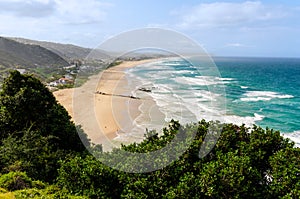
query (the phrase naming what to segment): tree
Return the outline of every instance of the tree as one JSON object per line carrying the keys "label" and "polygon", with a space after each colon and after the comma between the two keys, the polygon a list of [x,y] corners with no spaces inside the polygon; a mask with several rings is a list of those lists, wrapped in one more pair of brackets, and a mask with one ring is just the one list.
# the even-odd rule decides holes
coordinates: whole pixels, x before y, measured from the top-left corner
{"label": "tree", "polygon": [[[58,103],[52,93],[36,78],[32,75],[25,74],[23,75],[16,71],[12,71],[7,79],[5,79],[0,94],[0,138],[1,140],[16,132],[25,131],[30,128],[33,131],[39,132],[43,136],[53,136],[57,139],[53,143],[57,149],[62,149],[74,151],[84,151],[85,147],[82,143],[80,139],[81,138],[85,144],[89,142],[86,135],[82,133],[78,136],[76,128],[73,122],[70,121],[70,117],[65,109]],[[21,137],[24,135],[20,134],[18,135]]]}
{"label": "tree", "polygon": [[269,193],[272,198],[278,197],[295,198],[300,198],[300,150],[293,148],[287,148],[281,150],[277,152],[272,156],[270,158],[270,164],[271,168],[269,174],[268,172],[269,178]]}
{"label": "tree", "polygon": [[89,155],[84,158],[78,156],[71,159],[63,161],[59,170],[58,185],[69,190],[72,193],[88,196],[90,198],[119,198],[122,187],[118,178],[118,172],[104,165],[100,162],[96,160],[93,156]]}
{"label": "tree", "polygon": [[[9,135],[10,136],[5,139],[0,147],[0,164],[4,172],[17,171],[26,171],[27,174],[34,179],[37,179],[49,182],[53,181],[57,175],[57,169],[60,167],[59,162],[60,159],[65,159],[69,152],[62,150],[55,150],[52,143],[56,141],[55,137],[51,136],[44,137],[39,134],[41,133],[34,131],[28,130],[25,132],[21,132]],[[18,134],[24,135],[20,138]]]}
{"label": "tree", "polygon": [[16,71],[12,71],[9,77],[4,81],[2,91],[0,91],[0,172],[19,171],[26,171],[31,178],[50,182],[57,178],[57,170],[60,166],[58,161],[65,159],[70,156],[80,155],[84,156],[86,152],[85,146],[89,147],[89,141],[87,136],[79,126],[77,127],[70,121],[70,117],[67,112],[55,99],[52,93],[35,77],[27,74],[23,75]]}

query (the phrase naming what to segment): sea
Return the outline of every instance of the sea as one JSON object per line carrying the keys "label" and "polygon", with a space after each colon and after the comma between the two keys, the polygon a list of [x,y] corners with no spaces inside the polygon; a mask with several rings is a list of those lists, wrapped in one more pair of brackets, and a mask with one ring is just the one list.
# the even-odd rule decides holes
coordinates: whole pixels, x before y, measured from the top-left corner
{"label": "sea", "polygon": [[[141,129],[158,129],[165,125],[172,119],[178,120],[183,124],[192,123],[204,119],[208,121],[214,120],[241,125],[242,123],[251,128],[254,124],[264,128],[268,127],[279,131],[286,137],[291,139],[299,146],[300,140],[300,58],[261,58],[239,57],[213,57],[205,60],[188,58],[174,57],[160,60],[136,66],[125,71],[129,84],[133,89],[131,94],[142,99],[151,100],[155,101],[155,106],[163,117],[158,120],[156,116],[158,111],[152,106],[150,107],[143,104],[139,107],[141,113],[140,117],[135,118],[134,122],[138,127],[136,130],[136,137]],[[145,123],[145,117],[149,118]]]}

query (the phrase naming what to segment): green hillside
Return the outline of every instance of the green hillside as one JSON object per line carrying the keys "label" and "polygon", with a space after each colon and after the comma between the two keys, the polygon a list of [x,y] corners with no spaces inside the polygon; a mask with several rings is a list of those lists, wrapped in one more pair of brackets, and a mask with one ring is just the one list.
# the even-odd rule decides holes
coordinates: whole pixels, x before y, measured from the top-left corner
{"label": "green hillside", "polygon": [[[21,43],[28,44],[38,45],[51,51],[57,54],[70,62],[74,60],[83,60],[87,58],[89,56],[93,49],[87,48],[82,47],[71,44],[64,44],[52,42],[42,41],[33,40],[21,38],[8,38]],[[98,51],[93,51],[91,59],[104,59],[109,58],[108,53],[105,52],[100,50],[96,50]]]}
{"label": "green hillside", "polygon": [[0,52],[1,50],[0,64],[7,67],[24,67],[28,68],[43,67],[60,67],[67,66],[68,62],[64,59],[55,53],[49,50],[37,45],[31,45],[17,42],[6,38],[0,37]]}
{"label": "green hillside", "polygon": [[52,74],[56,73],[64,67],[69,65],[68,61],[61,57],[57,54],[49,50],[38,45],[25,44],[11,40],[6,38],[0,37],[0,82],[7,75],[9,70],[14,69],[25,69],[25,71],[35,73],[43,79],[45,79]]}

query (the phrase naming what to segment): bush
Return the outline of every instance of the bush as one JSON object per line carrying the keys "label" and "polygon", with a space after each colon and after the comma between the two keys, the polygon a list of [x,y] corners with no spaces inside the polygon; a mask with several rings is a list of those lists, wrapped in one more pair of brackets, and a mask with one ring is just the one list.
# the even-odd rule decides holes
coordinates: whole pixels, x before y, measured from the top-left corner
{"label": "bush", "polygon": [[118,198],[119,194],[122,189],[122,186],[119,182],[117,172],[110,168],[104,165],[100,162],[90,155],[85,158],[80,157],[76,157],[68,161],[62,162],[62,166],[59,170],[58,184],[59,186],[68,190],[72,193],[75,193],[79,195],[84,195],[90,198]]}
{"label": "bush", "polygon": [[23,172],[10,172],[7,174],[5,174],[0,177],[0,187],[4,188],[10,191],[18,190],[22,189],[29,188],[32,186],[32,180]]}
{"label": "bush", "polygon": [[0,188],[0,194],[7,193],[8,191],[6,189]]}
{"label": "bush", "polygon": [[[191,143],[189,149],[179,158],[163,169],[146,173],[128,173],[117,171],[107,167],[90,155],[85,158],[77,157],[63,162],[59,172],[58,184],[72,193],[98,198],[223,198],[299,198],[300,176],[299,177],[300,166],[299,162],[300,154],[299,148],[293,148],[294,144],[281,136],[279,132],[254,126],[250,134],[248,128],[231,124],[224,124],[221,135],[212,151],[205,158],[199,158],[199,150],[208,131],[207,127],[210,123],[204,121],[182,127],[177,122],[173,121],[169,128],[163,129],[163,134],[158,136],[155,132],[148,132],[145,140],[139,144],[135,143],[121,147],[125,150],[138,153],[147,153],[162,147],[176,139],[189,139],[190,135],[195,132],[195,138]],[[149,159],[132,159],[124,157],[120,165],[130,166],[140,164],[142,170],[149,163]],[[121,149],[116,149],[108,153],[102,153],[103,157],[117,158]],[[165,156],[175,154],[178,144],[173,151]],[[157,157],[153,162],[162,158]]]}
{"label": "bush", "polygon": [[61,150],[55,150],[51,143],[56,140],[52,136],[44,137],[39,134],[39,132],[27,131],[20,133],[24,135],[20,138],[14,134],[3,140],[2,146],[0,146],[0,162],[2,165],[4,172],[17,171],[25,171],[28,176],[36,180],[41,180],[49,182],[55,179],[57,175],[57,170],[59,166],[58,160],[66,157],[66,153]]}
{"label": "bush", "polygon": [[81,196],[77,196],[71,195],[64,190],[62,190],[59,188],[55,186],[51,185],[52,186],[49,186],[44,189],[39,189],[35,188],[20,190],[14,191],[13,194],[16,199],[22,199],[26,198],[37,199],[43,198],[44,199],[58,199],[56,198],[63,199],[88,199],[85,197]]}

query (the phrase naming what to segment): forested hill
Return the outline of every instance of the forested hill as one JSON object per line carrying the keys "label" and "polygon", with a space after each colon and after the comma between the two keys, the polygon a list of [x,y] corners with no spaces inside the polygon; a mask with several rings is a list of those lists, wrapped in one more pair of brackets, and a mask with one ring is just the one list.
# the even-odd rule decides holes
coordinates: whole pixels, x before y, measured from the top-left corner
{"label": "forested hill", "polygon": [[21,43],[13,40],[2,37],[0,37],[0,68],[8,69],[9,68],[29,68],[46,67],[59,68],[70,65],[65,59],[61,57],[57,54],[45,48],[38,45],[33,45]]}

